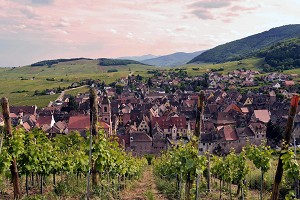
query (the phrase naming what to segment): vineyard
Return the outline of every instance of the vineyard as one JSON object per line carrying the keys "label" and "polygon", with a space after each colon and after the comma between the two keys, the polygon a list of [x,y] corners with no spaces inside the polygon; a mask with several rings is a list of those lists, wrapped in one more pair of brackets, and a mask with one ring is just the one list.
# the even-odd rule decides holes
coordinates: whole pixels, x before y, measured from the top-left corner
{"label": "vineyard", "polygon": [[[12,188],[6,185],[11,185],[9,180],[11,176],[10,172],[11,161],[14,157],[17,161],[18,173],[20,178],[21,190],[26,192],[21,196],[35,196],[38,194],[44,195],[45,199],[50,199],[55,198],[50,195],[65,197],[71,196],[76,199],[80,199],[86,197],[86,185],[87,181],[86,176],[89,170],[89,135],[85,138],[78,133],[71,133],[68,135],[63,135],[49,139],[42,130],[35,130],[27,133],[22,129],[13,130],[13,137],[9,139],[5,139],[1,150],[0,159],[1,184],[0,187],[1,199],[13,199],[12,194],[6,191],[12,191]],[[143,159],[136,158],[126,153],[120,149],[118,143],[112,139],[107,139],[103,133],[99,132],[93,139],[92,154],[92,182],[91,197],[97,197],[101,199],[118,199],[121,191],[126,187],[126,182],[138,178],[147,162]]]}
{"label": "vineyard", "polygon": [[[2,98],[2,107],[5,126],[1,131],[0,154],[0,191],[1,199],[118,199],[122,199],[122,192],[132,180],[137,180],[143,172],[143,179],[148,179],[151,186],[147,194],[147,199],[154,199],[152,192],[156,190],[156,186],[153,187],[152,168],[147,167],[149,173],[147,178],[145,178],[146,165],[153,164],[153,171],[156,177],[157,189],[161,191],[170,199],[186,200],[213,199],[270,199],[274,200],[281,199],[290,200],[299,198],[299,167],[296,154],[296,147],[292,148],[290,143],[293,121],[298,105],[298,96],[292,97],[290,113],[284,137],[280,151],[273,151],[264,141],[258,146],[248,143],[239,153],[232,149],[229,154],[212,155],[207,152],[202,156],[198,150],[201,137],[201,116],[204,105],[204,93],[200,92],[195,134],[188,142],[183,140],[172,146],[159,157],[154,159],[150,156],[143,158],[134,157],[120,148],[116,138],[107,135],[103,132],[98,130],[98,107],[95,88],[91,88],[90,103],[91,109],[90,118],[91,126],[85,137],[76,132],[72,132],[66,135],[58,135],[54,137],[48,137],[46,133],[39,129],[35,129],[27,132],[23,129],[18,127],[12,130],[9,114],[8,99]],[[135,192],[131,197],[135,199]],[[137,199],[146,199],[138,197]]]}
{"label": "vineyard", "polygon": [[[259,146],[247,145],[239,155],[233,149],[228,155],[220,156],[205,154],[207,155],[198,155],[198,151],[196,147],[196,142],[191,142],[187,144],[182,143],[175,148],[171,149],[163,154],[161,158],[157,159],[154,165],[154,170],[157,177],[157,181],[161,183],[161,189],[167,194],[170,199],[263,199],[270,199],[273,181],[276,169],[276,160],[278,156],[275,156],[276,152],[272,150],[264,144]],[[281,157],[284,169],[284,174],[279,199],[294,199],[295,182],[299,177],[299,167],[293,149],[288,149],[285,155]],[[163,185],[169,185],[165,188]]]}
{"label": "vineyard", "polygon": [[[242,152],[238,154],[233,151],[225,156],[207,155],[198,155],[197,140],[187,143],[180,143],[177,147],[171,148],[153,161],[154,172],[159,189],[167,195],[169,199],[207,199],[270,199],[270,192],[272,188],[276,166],[275,160],[276,152],[263,144],[259,146],[249,145],[244,148]],[[1,183],[0,187],[1,199],[11,199],[13,194],[6,191],[13,191],[9,180],[11,176],[9,172],[12,158],[16,158],[18,166],[22,195],[28,198],[42,196],[46,199],[51,199],[55,197],[71,197],[77,199],[85,198],[86,192],[87,174],[89,170],[89,135],[85,138],[76,132],[68,135],[61,135],[54,138],[49,138],[40,130],[25,132],[22,128],[13,131],[13,138],[5,140],[1,149],[0,160]],[[135,158],[121,150],[115,140],[107,139],[103,133],[99,132],[93,140],[92,153],[92,164],[93,168],[91,172],[93,186],[91,190],[91,197],[97,197],[101,199],[121,199],[121,193],[127,186],[130,181],[139,178],[147,163],[146,159]],[[291,199],[295,184],[295,180],[299,175],[299,167],[293,149],[289,149],[282,159],[284,164],[284,176],[280,194],[281,198]]]}

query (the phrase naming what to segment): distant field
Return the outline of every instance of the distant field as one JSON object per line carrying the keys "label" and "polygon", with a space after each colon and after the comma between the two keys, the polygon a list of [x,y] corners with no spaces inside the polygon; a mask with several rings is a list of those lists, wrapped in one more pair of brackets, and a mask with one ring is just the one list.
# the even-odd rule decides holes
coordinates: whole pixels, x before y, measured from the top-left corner
{"label": "distant field", "polygon": [[[129,73],[134,72],[135,75],[139,74],[146,77],[151,75],[147,74],[147,70],[151,70],[156,69],[156,67],[150,66],[133,64],[124,66],[99,66],[97,60],[77,60],[79,61],[74,61],[59,63],[50,67],[46,66],[37,66],[35,67],[27,66],[15,68],[0,68],[0,74],[1,72],[0,80],[2,84],[0,86],[0,97],[4,96],[8,97],[11,105],[36,105],[39,107],[43,107],[48,105],[49,101],[52,101],[56,99],[58,95],[33,96],[35,90],[42,90],[60,87],[67,87],[71,85],[71,83],[85,79],[99,79],[107,83],[113,82],[117,79],[128,75]],[[106,73],[110,69],[117,69],[119,72]],[[53,77],[54,81],[50,81],[45,79],[52,79]]]}
{"label": "distant field", "polygon": [[[201,64],[191,64],[185,65],[179,68],[183,68],[187,69],[188,74],[194,76],[200,75],[205,73],[211,70],[212,69],[217,69],[224,68],[224,70],[219,72],[225,74],[226,74],[229,72],[231,72],[236,69],[242,69],[242,68],[255,70],[259,70],[258,66],[259,67],[263,62],[263,59],[257,58],[248,58],[250,59],[246,59],[239,61],[235,61],[217,64],[209,64],[205,63]],[[200,68],[197,70],[195,69]]]}
{"label": "distant field", "polygon": [[85,87],[76,88],[65,92],[65,94],[69,94],[70,95],[75,96],[80,93],[85,93],[89,91],[89,87],[85,86]]}

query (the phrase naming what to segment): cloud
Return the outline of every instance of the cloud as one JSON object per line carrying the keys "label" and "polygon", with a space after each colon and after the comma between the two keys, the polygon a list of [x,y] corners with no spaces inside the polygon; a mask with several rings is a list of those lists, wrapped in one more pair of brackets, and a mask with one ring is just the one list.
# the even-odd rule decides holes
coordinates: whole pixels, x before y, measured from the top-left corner
{"label": "cloud", "polygon": [[215,19],[214,15],[212,13],[205,9],[198,9],[193,11],[192,10],[192,14],[196,15],[197,17],[204,20],[208,20]]}
{"label": "cloud", "polygon": [[55,32],[65,35],[68,35],[69,33],[67,31],[60,29],[55,29]]}
{"label": "cloud", "polygon": [[196,2],[191,5],[191,7],[198,8],[220,8],[227,7],[232,4],[230,0],[202,0],[197,2]]}
{"label": "cloud", "polygon": [[26,16],[28,18],[34,18],[38,16],[38,15],[34,9],[32,8],[34,7],[28,6],[22,8],[21,7],[20,12]]}
{"label": "cloud", "polygon": [[15,25],[14,28],[19,29],[25,29],[27,26],[23,24],[19,25]]}
{"label": "cloud", "polygon": [[110,32],[114,33],[112,34],[117,34],[117,30],[116,30],[112,28],[111,30],[110,28]]}
{"label": "cloud", "polygon": [[54,3],[53,2],[53,0],[32,0],[30,1],[34,4],[46,5]]}
{"label": "cloud", "polygon": [[255,6],[249,7],[236,5],[231,7],[227,10],[234,11],[253,11],[259,8],[261,6],[257,5],[259,6]]}
{"label": "cloud", "polygon": [[13,2],[19,3],[25,5],[31,4],[32,5],[48,5],[53,4],[54,0],[10,0]]}
{"label": "cloud", "polygon": [[133,33],[129,32],[126,34],[126,36],[127,38],[132,39],[133,39]]}

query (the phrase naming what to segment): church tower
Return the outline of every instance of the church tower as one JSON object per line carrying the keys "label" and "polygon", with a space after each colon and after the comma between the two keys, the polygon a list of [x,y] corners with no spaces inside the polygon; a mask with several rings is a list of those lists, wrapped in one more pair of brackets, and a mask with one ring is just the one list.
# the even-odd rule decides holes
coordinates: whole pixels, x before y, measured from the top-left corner
{"label": "church tower", "polygon": [[102,120],[103,121],[109,125],[111,127],[112,127],[111,114],[111,103],[106,93],[104,93],[104,96],[101,103],[101,111],[100,116]]}

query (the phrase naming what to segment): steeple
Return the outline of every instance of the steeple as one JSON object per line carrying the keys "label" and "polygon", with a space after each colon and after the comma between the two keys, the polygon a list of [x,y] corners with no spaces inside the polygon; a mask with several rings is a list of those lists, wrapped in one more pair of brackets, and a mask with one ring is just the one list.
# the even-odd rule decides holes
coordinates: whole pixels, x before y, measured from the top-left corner
{"label": "steeple", "polygon": [[[106,92],[103,93],[103,98],[100,104],[101,110],[100,114],[101,120],[108,124],[112,129],[111,109],[111,103],[108,97]],[[110,132],[109,134],[111,134]]]}

